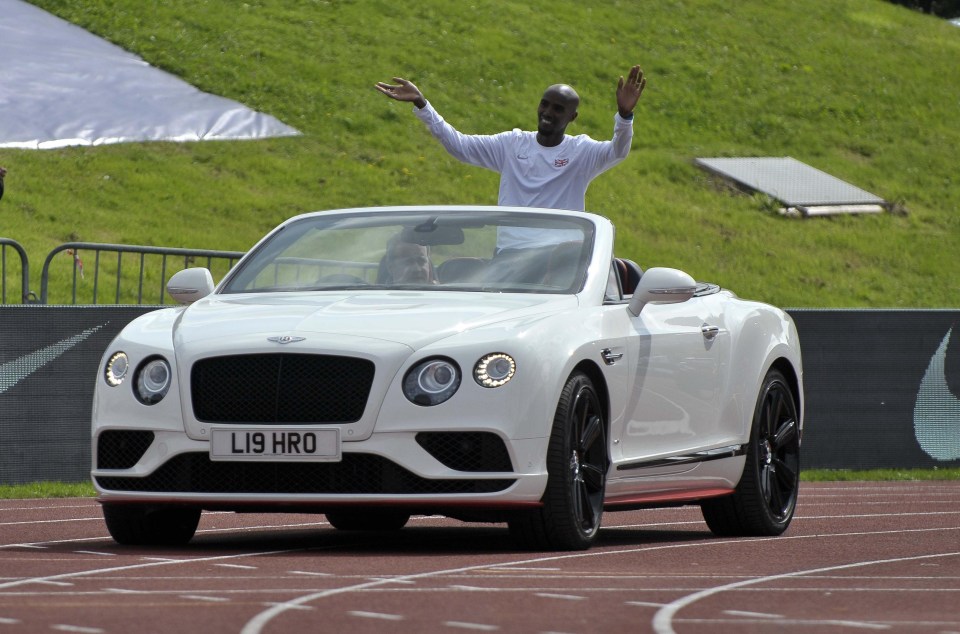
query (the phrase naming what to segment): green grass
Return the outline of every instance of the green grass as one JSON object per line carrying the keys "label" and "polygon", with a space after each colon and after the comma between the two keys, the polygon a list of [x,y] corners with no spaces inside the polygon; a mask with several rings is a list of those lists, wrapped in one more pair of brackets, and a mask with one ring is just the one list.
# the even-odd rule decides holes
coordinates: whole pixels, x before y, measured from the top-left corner
{"label": "green grass", "polygon": [[960,468],[936,468],[932,469],[891,469],[857,470],[825,469],[802,471],[801,480],[808,482],[864,481],[921,481],[954,480],[960,479]]}
{"label": "green grass", "polygon": [[[42,260],[54,246],[75,240],[246,251],[269,228],[298,212],[350,206],[431,203],[496,203],[497,175],[451,160],[403,105],[375,93],[373,83],[399,74],[414,80],[445,117],[465,132],[496,132],[514,127],[533,128],[538,97],[550,82],[571,82],[582,95],[581,115],[568,131],[605,139],[611,134],[616,78],[640,62],[649,80],[636,116],[634,149],[627,161],[594,181],[587,206],[618,224],[618,252],[647,266],[674,266],[753,298],[788,307],[955,307],[960,283],[949,264],[960,251],[960,178],[957,173],[960,28],[881,0],[801,0],[791,3],[667,0],[657,3],[556,1],[547,16],[523,0],[478,0],[470,3],[294,0],[32,0],[36,4],[99,34],[199,87],[276,116],[305,133],[300,137],[259,141],[131,144],[38,151],[0,149],[0,164],[9,168],[1,234],[24,244],[31,258],[32,287],[38,288]],[[792,156],[897,203],[906,213],[798,220],[779,217],[763,199],[734,193],[691,164],[696,156]],[[55,275],[68,276],[71,261],[66,255],[54,262]]]}
{"label": "green grass", "polygon": [[92,497],[96,494],[91,482],[75,483],[68,483],[44,481],[26,484],[12,485],[0,485],[0,499],[23,499],[46,498]]}

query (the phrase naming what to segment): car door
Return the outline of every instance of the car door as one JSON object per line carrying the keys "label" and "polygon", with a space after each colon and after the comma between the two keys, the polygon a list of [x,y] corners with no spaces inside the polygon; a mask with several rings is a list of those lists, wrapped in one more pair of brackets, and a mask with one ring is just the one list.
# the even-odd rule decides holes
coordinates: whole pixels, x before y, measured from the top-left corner
{"label": "car door", "polygon": [[683,303],[665,305],[648,303],[637,317],[628,313],[633,333],[628,342],[628,355],[634,371],[625,410],[620,442],[620,460],[627,464],[653,458],[682,454],[721,443],[728,439],[720,428],[721,402],[730,350],[730,335],[722,319],[722,300],[717,294],[704,297],[695,297]]}

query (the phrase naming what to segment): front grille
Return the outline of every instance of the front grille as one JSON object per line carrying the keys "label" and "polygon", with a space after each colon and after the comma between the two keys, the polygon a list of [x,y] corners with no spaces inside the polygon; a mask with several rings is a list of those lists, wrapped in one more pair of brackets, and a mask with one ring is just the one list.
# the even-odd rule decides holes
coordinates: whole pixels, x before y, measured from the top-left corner
{"label": "front grille", "polygon": [[225,422],[246,424],[347,423],[355,422],[362,417],[374,375],[375,363],[364,359],[336,356],[276,353],[214,357],[200,360],[194,364],[191,375],[191,391],[195,418],[205,422]]}
{"label": "front grille", "polygon": [[429,453],[448,468],[460,471],[477,472],[512,472],[512,465],[506,447],[502,439],[494,433],[486,432],[421,432],[416,435],[417,442]]}
{"label": "front grille", "polygon": [[154,440],[154,433],[150,431],[122,430],[107,430],[100,433],[97,443],[97,469],[129,469],[136,465]]}
{"label": "front grille", "polygon": [[341,462],[328,463],[236,462],[211,461],[206,453],[188,453],[173,457],[153,473],[145,477],[96,476],[100,488],[117,491],[171,493],[310,494],[475,494],[502,491],[514,484],[514,479],[467,480],[422,478],[380,455],[345,453]]}

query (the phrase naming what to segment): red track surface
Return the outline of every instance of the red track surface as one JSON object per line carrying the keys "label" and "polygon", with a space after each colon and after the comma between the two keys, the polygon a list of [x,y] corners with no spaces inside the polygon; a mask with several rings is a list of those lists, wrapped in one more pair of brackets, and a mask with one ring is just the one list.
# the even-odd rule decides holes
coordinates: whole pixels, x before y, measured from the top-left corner
{"label": "red track surface", "polygon": [[204,514],[197,536],[187,548],[142,549],[117,546],[108,536],[96,503],[89,499],[0,501],[0,634],[35,632],[114,633],[137,632],[219,633],[332,632],[520,632],[539,633],[650,632],[900,632],[942,634],[960,632],[960,482],[914,483],[803,484],[797,517],[786,535],[772,539],[722,539],[711,536],[695,507],[606,514],[599,545],[586,553],[536,553],[516,551],[503,525],[472,525],[434,517],[414,518],[401,533],[353,534],[332,530],[322,516]]}

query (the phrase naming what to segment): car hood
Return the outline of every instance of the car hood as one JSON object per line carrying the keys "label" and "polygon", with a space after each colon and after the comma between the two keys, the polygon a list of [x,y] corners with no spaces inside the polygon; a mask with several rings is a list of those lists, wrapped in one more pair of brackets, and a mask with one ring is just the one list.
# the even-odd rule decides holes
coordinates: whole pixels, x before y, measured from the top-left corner
{"label": "car hood", "polygon": [[455,334],[502,321],[531,317],[576,307],[578,298],[572,295],[497,294],[488,293],[368,291],[364,292],[254,295],[214,295],[190,305],[182,314],[176,327],[176,340],[182,343],[201,341],[209,343],[221,338],[235,339],[254,334],[303,336],[308,333],[348,337],[360,337],[398,343],[416,349]]}

